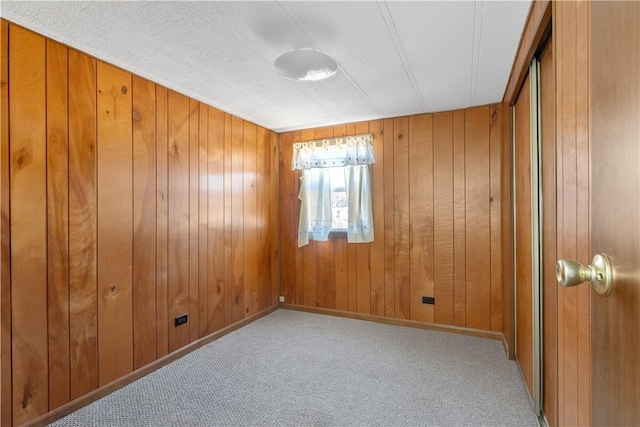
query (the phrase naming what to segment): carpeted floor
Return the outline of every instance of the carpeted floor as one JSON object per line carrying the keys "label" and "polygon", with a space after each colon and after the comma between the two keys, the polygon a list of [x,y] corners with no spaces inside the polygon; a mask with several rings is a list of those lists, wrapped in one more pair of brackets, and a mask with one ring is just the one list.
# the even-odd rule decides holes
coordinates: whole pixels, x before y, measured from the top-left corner
{"label": "carpeted floor", "polygon": [[190,354],[82,409],[51,425],[58,426],[250,426],[274,425],[293,426],[432,426],[538,426],[515,362],[507,360],[500,341],[286,310],[281,309]]}

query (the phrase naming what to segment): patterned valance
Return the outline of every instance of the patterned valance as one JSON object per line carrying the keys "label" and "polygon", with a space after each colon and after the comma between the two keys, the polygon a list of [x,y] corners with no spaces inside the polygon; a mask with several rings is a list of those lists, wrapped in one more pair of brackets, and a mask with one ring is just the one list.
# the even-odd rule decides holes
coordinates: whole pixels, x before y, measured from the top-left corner
{"label": "patterned valance", "polygon": [[364,134],[361,135],[302,142],[293,144],[293,156],[291,166],[291,170],[303,170],[315,168],[323,168],[353,165],[368,165],[376,163],[373,148],[373,134]]}

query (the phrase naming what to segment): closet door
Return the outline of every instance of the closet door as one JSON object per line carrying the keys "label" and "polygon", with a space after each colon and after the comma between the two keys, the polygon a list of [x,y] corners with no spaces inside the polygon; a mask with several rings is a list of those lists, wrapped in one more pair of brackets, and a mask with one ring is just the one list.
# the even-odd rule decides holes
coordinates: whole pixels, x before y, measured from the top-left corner
{"label": "closet door", "polygon": [[515,340],[516,345],[515,356],[529,393],[533,401],[534,391],[534,362],[533,355],[534,349],[533,332],[532,249],[532,235],[533,231],[532,216],[532,182],[531,175],[532,171],[531,140],[531,74],[528,74],[514,107],[514,135],[513,139],[514,147],[514,199],[515,203],[514,216],[514,232],[515,308],[516,329]]}

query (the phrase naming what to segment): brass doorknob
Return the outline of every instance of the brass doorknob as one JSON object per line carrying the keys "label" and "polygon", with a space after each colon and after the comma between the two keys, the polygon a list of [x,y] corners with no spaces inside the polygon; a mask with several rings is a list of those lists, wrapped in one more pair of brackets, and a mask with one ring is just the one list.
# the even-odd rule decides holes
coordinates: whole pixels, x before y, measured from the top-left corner
{"label": "brass doorknob", "polygon": [[585,266],[574,261],[564,260],[558,260],[556,266],[556,275],[558,283],[564,287],[570,287],[578,285],[586,281],[590,281],[598,294],[605,296],[611,292],[612,276],[612,268],[609,258],[603,254],[596,254],[593,258],[592,265]]}

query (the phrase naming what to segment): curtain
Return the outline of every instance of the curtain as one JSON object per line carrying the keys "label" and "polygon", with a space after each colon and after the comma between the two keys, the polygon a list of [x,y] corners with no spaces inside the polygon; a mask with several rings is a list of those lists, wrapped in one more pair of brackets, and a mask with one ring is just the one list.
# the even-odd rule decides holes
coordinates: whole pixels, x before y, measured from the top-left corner
{"label": "curtain", "polygon": [[327,241],[330,232],[332,223],[330,188],[330,178],[328,169],[315,168],[303,170],[300,177],[301,183],[299,194],[299,198],[301,202],[298,235],[298,248],[307,245],[310,239],[318,241]]}
{"label": "curtain", "polygon": [[291,170],[301,170],[301,184],[298,196],[301,202],[298,232],[298,247],[308,244],[309,240],[326,241],[331,230],[331,198],[330,175],[326,168],[337,167],[344,167],[347,198],[348,198],[348,221],[347,240],[351,243],[360,243],[370,242],[374,239],[371,191],[370,165],[375,163],[372,139],[371,134],[328,140],[294,143]]}
{"label": "curtain", "polygon": [[348,243],[363,243],[372,242],[374,238],[372,207],[372,199],[371,197],[372,189],[370,177],[370,170],[368,165],[362,165],[354,166],[353,165],[345,167],[345,179],[348,202],[348,224],[347,239]]}

